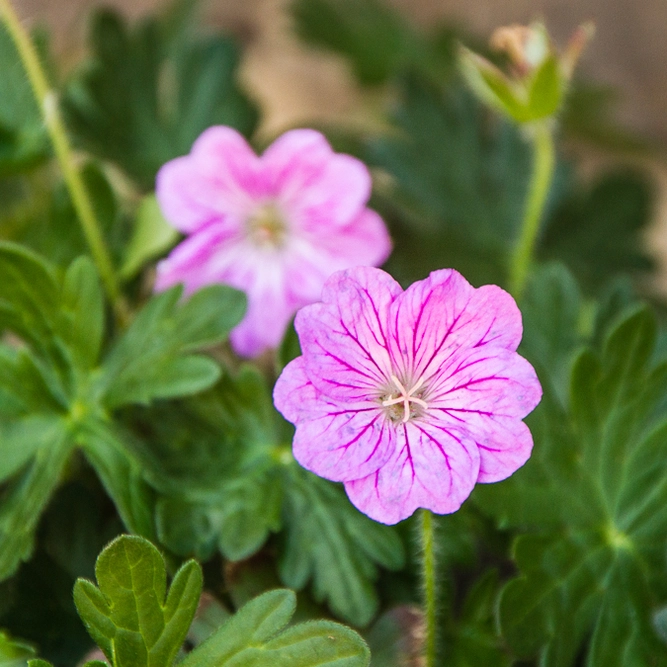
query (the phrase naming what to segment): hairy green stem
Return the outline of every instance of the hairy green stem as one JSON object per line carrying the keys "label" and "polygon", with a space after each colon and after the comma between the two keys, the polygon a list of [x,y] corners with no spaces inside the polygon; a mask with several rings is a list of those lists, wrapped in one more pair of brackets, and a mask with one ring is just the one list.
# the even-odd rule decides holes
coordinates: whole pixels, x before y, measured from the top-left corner
{"label": "hairy green stem", "polygon": [[429,510],[423,509],[420,513],[421,523],[420,527],[423,589],[424,603],[425,638],[424,655],[425,659],[424,667],[435,667],[437,651],[437,598],[433,515]]}
{"label": "hairy green stem", "polygon": [[9,0],[0,0],[0,18],[6,27],[16,47],[40,109],[57,158],[62,170],[65,182],[92,255],[117,316],[121,322],[126,320],[127,312],[118,281],[102,232],[84,183],[75,162],[64,124],[59,111],[57,95],[50,87],[33,43],[20,21]]}
{"label": "hairy green stem", "polygon": [[555,153],[552,129],[549,123],[545,122],[536,126],[532,138],[534,155],[533,160],[533,169],[528,191],[526,206],[519,239],[512,258],[509,284],[511,293],[519,300],[523,292],[533,258],[534,250],[554,172],[555,160]]}

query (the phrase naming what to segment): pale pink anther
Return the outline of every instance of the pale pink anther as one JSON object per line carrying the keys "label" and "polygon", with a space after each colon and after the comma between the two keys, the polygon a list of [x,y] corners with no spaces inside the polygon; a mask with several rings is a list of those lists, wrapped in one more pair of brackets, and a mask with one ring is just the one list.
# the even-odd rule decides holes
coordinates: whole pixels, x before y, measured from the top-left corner
{"label": "pale pink anther", "polygon": [[351,156],[334,153],[322,134],[310,129],[292,130],[279,137],[261,156],[257,156],[239,133],[230,127],[211,127],[197,139],[189,155],[167,162],[158,173],[156,187],[158,202],[167,221],[188,236],[157,268],[156,291],[183,282],[187,295],[211,283],[225,283],[246,292],[249,304],[245,318],[231,333],[231,344],[239,355],[251,357],[278,346],[293,315],[300,307],[319,300],[324,282],[333,272],[357,265],[379,265],[387,259],[392,246],[381,216],[366,207],[371,190],[371,177],[365,165]]}
{"label": "pale pink anther", "polygon": [[294,457],[307,469],[330,480],[343,482],[350,499],[365,514],[384,523],[397,523],[420,506],[442,514],[456,511],[478,482],[496,482],[509,476],[530,457],[532,436],[522,420],[538,404],[542,389],[531,365],[515,352],[522,336],[521,315],[512,297],[497,286],[474,288],[454,270],[439,270],[404,291],[386,272],[362,266],[333,274],[324,287],[322,301],[299,310],[295,322],[303,354],[286,366],[274,389],[274,404],[296,427],[293,445]]}

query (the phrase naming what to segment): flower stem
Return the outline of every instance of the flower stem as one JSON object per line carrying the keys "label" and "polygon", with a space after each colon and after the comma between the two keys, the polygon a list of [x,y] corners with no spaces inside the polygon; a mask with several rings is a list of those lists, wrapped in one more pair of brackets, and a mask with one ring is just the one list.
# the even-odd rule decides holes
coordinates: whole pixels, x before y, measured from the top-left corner
{"label": "flower stem", "polygon": [[555,162],[555,153],[552,129],[549,123],[544,122],[534,127],[534,132],[531,138],[534,152],[533,161],[533,168],[519,240],[514,252],[510,269],[510,277],[509,284],[511,293],[519,300],[525,287],[543,214],[553,177]]}
{"label": "flower stem", "polygon": [[421,548],[425,627],[424,667],[435,667],[436,663],[437,645],[436,627],[437,615],[437,602],[434,533],[433,516],[429,510],[424,509],[420,511],[421,527]]}
{"label": "flower stem", "polygon": [[86,239],[106,290],[119,321],[124,323],[127,318],[127,310],[106,244],[83,180],[75,163],[65,127],[59,111],[57,95],[50,87],[33,43],[20,21],[9,0],[0,0],[0,18],[6,27],[15,45],[26,72],[56,154],[68,190]]}

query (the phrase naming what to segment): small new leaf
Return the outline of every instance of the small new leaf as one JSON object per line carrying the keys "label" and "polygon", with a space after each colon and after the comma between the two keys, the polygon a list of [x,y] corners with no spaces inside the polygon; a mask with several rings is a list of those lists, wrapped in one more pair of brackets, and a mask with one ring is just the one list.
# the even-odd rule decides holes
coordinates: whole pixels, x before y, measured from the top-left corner
{"label": "small new leaf", "polygon": [[176,574],[167,595],[165,563],[160,553],[151,543],[140,537],[124,535],[118,538],[108,545],[99,556],[96,567],[96,576],[99,588],[86,579],[78,579],[74,589],[74,598],[77,609],[91,636],[101,648],[114,667],[171,667],[184,641],[195,613],[202,589],[202,574],[200,566],[194,561],[186,562]]}

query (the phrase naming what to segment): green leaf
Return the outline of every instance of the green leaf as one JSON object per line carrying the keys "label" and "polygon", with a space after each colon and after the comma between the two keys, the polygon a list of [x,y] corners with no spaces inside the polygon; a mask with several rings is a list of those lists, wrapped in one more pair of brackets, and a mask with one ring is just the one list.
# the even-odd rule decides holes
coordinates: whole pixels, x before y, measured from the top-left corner
{"label": "green leaf", "polygon": [[194,41],[185,31],[187,21],[180,25],[150,17],[131,29],[113,10],[98,10],[93,18],[90,35],[91,57],[75,74],[67,87],[63,103],[69,126],[82,146],[97,156],[116,163],[144,188],[152,188],[157,169],[168,160],[188,152],[193,142],[202,131],[212,125],[230,125],[249,135],[257,123],[257,112],[236,84],[238,57],[236,46],[226,37],[216,36]]}
{"label": "green leaf", "polygon": [[181,496],[164,498],[158,502],[156,518],[158,535],[163,543],[176,554],[184,556],[193,553],[202,558],[210,557],[216,546],[228,560],[237,561],[250,557],[262,547],[271,533],[279,530],[281,526],[282,486],[280,478],[274,474],[266,474],[261,471],[257,474],[250,473],[222,481],[218,494],[212,494],[202,501],[193,502]]}
{"label": "green leaf", "polygon": [[393,529],[370,520],[351,505],[340,487],[317,477],[295,466],[286,469],[284,522],[286,530],[286,542],[279,569],[282,581],[291,588],[300,589],[312,578],[314,598],[318,601],[327,601],[334,612],[342,618],[356,625],[364,626],[373,618],[378,608],[378,597],[372,582],[377,576],[377,565],[394,570],[402,569],[404,562],[403,545]]}
{"label": "green leaf", "polygon": [[660,644],[651,624],[651,614],[657,603],[667,599],[667,588],[664,581],[664,550],[667,527],[667,486],[661,462],[667,454],[667,421],[663,408],[667,390],[667,364],[652,362],[656,336],[655,317],[646,307],[628,314],[608,334],[601,352],[583,350],[573,366],[568,403],[562,406],[546,383],[544,400],[528,420],[536,442],[532,459],[507,482],[479,489],[476,496],[485,510],[496,516],[501,526],[532,530],[517,540],[513,553],[521,575],[509,582],[502,593],[499,612],[502,634],[520,657],[540,654],[540,665],[570,665],[584,651],[588,667],[623,665],[667,664],[667,648]]}
{"label": "green leaf", "polygon": [[543,368],[546,371],[544,381],[551,381],[562,398],[567,392],[572,360],[576,349],[584,341],[582,297],[577,283],[566,267],[561,264],[551,264],[542,267],[531,276],[521,302],[524,331],[521,351],[537,368],[540,374]]}
{"label": "green leaf", "polygon": [[452,667],[467,667],[471,665],[483,665],[487,667],[508,667],[513,663],[496,632],[494,613],[496,608],[499,579],[497,570],[489,569],[469,588],[458,617],[450,621],[445,644],[445,663]]}
{"label": "green leaf", "polygon": [[4,25],[0,25],[0,176],[32,167],[44,161],[49,156],[50,150],[47,133],[31,87],[20,59],[13,42]]}
{"label": "green leaf", "polygon": [[153,665],[163,667],[170,667],[182,645],[195,613],[202,588],[202,575],[200,566],[192,560],[184,564],[176,574],[167,595],[165,563],[161,555],[151,543],[141,537],[121,536],[108,545],[100,555],[96,567],[96,577],[99,588],[86,579],[78,579],[74,589],[74,598],[77,609],[90,634],[115,667],[137,667]]}
{"label": "green leaf", "polygon": [[204,288],[183,303],[178,304],[183,289],[178,286],[156,296],[145,306],[103,363],[101,384],[105,406],[110,409],[133,403],[148,404],[154,399],[190,395],[208,388],[214,384],[220,376],[219,366],[211,359],[200,355],[186,354],[192,350],[224,341],[231,329],[241,320],[245,306],[245,295],[229,287],[217,285]]}
{"label": "green leaf", "polygon": [[529,87],[528,105],[528,113],[531,120],[537,120],[554,116],[563,102],[566,81],[561,69],[558,54],[552,53],[541,64],[533,74]]}
{"label": "green leaf", "polygon": [[12,639],[8,634],[0,630],[0,667],[25,667],[27,661],[35,655],[35,649],[29,644]]}
{"label": "green leaf", "polygon": [[[21,562],[27,560],[32,554],[35,538],[35,532],[41,515],[60,480],[65,465],[71,454],[73,447],[72,439],[63,423],[58,426],[51,424],[47,433],[40,434],[45,440],[32,458],[13,478],[0,488],[0,581],[14,573]],[[0,448],[15,446],[16,442],[1,442]]]}
{"label": "green leaf", "polygon": [[[160,540],[173,552],[182,556],[194,555],[208,559],[217,548],[229,559],[236,560],[248,557],[261,548],[271,532],[280,529],[283,488],[281,473],[285,451],[279,445],[277,426],[278,419],[265,380],[256,368],[246,364],[236,376],[226,375],[214,389],[192,400],[155,406],[147,410],[134,410],[132,420],[143,435],[140,455],[147,477],[162,495],[157,504],[157,527]],[[291,463],[291,454],[285,460]]]}
{"label": "green leaf", "polygon": [[64,320],[61,328],[65,333],[64,337],[71,349],[76,363],[85,370],[92,370],[97,364],[101,348],[105,322],[104,309],[104,301],[97,272],[91,260],[86,257],[80,257],[71,264],[64,277],[62,293],[62,307],[61,314]]}
{"label": "green leaf", "polygon": [[653,206],[653,194],[645,175],[625,170],[617,170],[601,176],[592,186],[578,189],[559,206],[546,227],[538,252],[544,258],[564,261],[589,293],[598,290],[621,273],[644,273],[654,267],[646,252],[643,233],[649,223]]}
{"label": "green leaf", "polygon": [[[8,239],[26,246],[53,262],[61,269],[66,269],[77,257],[89,253],[89,247],[65,182],[59,182],[54,186],[36,180],[27,196],[32,204],[18,220],[7,225],[5,234]],[[80,172],[97,218],[115,264],[127,241],[128,227],[126,218],[109,180],[98,163],[88,162],[81,166]]]}
{"label": "green leaf", "polygon": [[294,626],[282,632],[294,613],[296,603],[295,594],[287,590],[275,590],[266,593],[248,603],[207,640],[189,654],[181,664],[185,667],[316,667],[329,665],[337,667],[367,667],[370,656],[367,646],[357,633],[339,624],[326,621],[315,621]]}
{"label": "green leaf", "polygon": [[138,459],[134,456],[131,448],[132,438],[128,433],[121,433],[113,424],[105,423],[97,419],[87,419],[82,425],[79,433],[78,444],[82,447],[86,457],[95,470],[108,494],[114,502],[117,510],[125,525],[129,530],[152,539],[154,535],[153,511],[155,502],[153,492],[144,479],[144,473]]}
{"label": "green leaf", "polygon": [[505,74],[489,61],[470,50],[462,46],[459,49],[459,62],[460,70],[464,80],[475,95],[487,105],[519,123],[526,122],[530,117],[526,104],[526,100],[522,99],[522,92],[515,82],[511,81]]}
{"label": "green leaf", "polygon": [[134,410],[135,426],[143,432],[145,446],[141,453],[147,476],[163,495],[157,502],[157,527],[160,540],[173,552],[182,556],[195,555],[199,558],[208,558],[218,549],[230,560],[247,558],[260,549],[270,534],[280,528],[283,490],[281,467],[292,460],[279,444],[278,421],[265,380],[256,368],[246,364],[236,376],[226,375],[213,390],[192,400],[173,404],[158,405],[146,411]]}
{"label": "green leaf", "polygon": [[36,254],[14,243],[0,242],[0,329],[9,329],[42,352],[51,352],[53,332],[58,315],[58,285],[52,268]]}
{"label": "green leaf", "polygon": [[177,240],[179,235],[177,231],[164,219],[155,195],[147,195],[142,201],[137,212],[133,235],[128,246],[120,273],[121,277],[126,280],[132,278],[141,268],[145,262],[161,254],[173,246]]}

